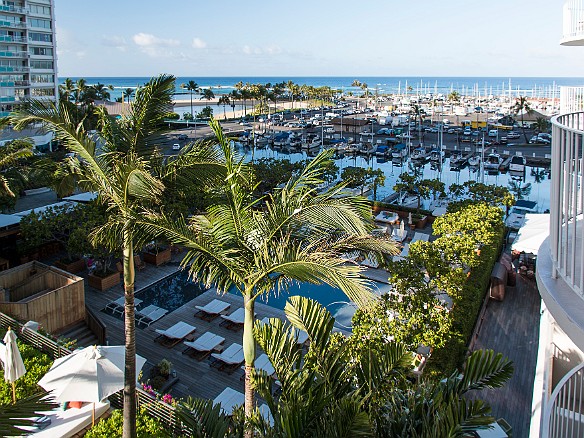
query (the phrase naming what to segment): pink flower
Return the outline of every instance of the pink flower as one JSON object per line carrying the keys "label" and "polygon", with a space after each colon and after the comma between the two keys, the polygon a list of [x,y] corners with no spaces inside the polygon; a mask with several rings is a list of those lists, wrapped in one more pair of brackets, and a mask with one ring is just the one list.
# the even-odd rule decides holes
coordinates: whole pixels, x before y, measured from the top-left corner
{"label": "pink flower", "polygon": [[172,404],[173,400],[173,398],[171,394],[164,394],[162,397],[162,401],[168,404]]}

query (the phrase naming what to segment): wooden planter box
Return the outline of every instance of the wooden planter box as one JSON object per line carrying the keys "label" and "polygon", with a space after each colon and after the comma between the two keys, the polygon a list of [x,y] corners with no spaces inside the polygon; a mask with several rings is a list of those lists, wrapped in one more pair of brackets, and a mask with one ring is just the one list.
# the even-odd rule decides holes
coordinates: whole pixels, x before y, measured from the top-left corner
{"label": "wooden planter box", "polygon": [[82,258],[70,263],[65,263],[59,260],[54,263],[54,266],[65,271],[72,273],[78,273],[84,271],[86,267],[86,262]]}
{"label": "wooden planter box", "polygon": [[89,286],[99,290],[104,291],[121,283],[121,277],[119,272],[114,272],[109,275],[105,277],[101,277],[93,274],[88,274],[88,282]]}
{"label": "wooden planter box", "polygon": [[415,223],[417,228],[422,229],[427,225],[427,220],[428,220],[427,216],[424,216],[416,222]]}
{"label": "wooden planter box", "polygon": [[171,255],[172,257],[171,248],[166,249],[162,250],[157,253],[144,252],[142,255],[144,262],[158,266],[162,265],[171,261]]}

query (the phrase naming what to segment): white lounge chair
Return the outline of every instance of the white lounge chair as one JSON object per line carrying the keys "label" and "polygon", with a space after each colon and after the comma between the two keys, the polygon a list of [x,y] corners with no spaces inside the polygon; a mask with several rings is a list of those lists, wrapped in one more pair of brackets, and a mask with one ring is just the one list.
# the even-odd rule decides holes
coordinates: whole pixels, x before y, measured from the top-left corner
{"label": "white lounge chair", "polygon": [[424,241],[428,241],[430,236],[427,234],[419,232],[415,232],[411,242],[412,243],[419,240]]}
{"label": "white lounge chair", "polygon": [[230,307],[229,303],[216,299],[215,299],[210,302],[204,306],[194,306],[199,311],[194,315],[208,321],[210,321],[219,315]]}
{"label": "white lounge chair", "polygon": [[213,405],[220,404],[223,411],[226,415],[231,415],[234,408],[245,403],[245,398],[244,394],[239,392],[235,390],[230,387],[226,387],[213,401]]}
{"label": "white lounge chair", "polygon": [[[117,313],[123,314],[124,313],[125,305],[125,297],[123,296],[121,297],[108,303],[105,308],[106,312],[108,309],[114,315]],[[139,306],[143,301],[139,298],[135,298],[134,301],[134,306],[135,308]]]}
{"label": "white lounge chair", "polygon": [[240,307],[233,312],[229,315],[220,315],[223,320],[223,323],[227,324],[227,328],[232,329],[238,330],[244,325],[245,313],[245,309]]}
{"label": "white lounge chair", "polygon": [[206,332],[201,336],[197,339],[191,342],[189,341],[184,341],[184,344],[188,347],[183,352],[183,354],[188,354],[194,357],[199,360],[206,358],[210,353],[225,341],[225,338],[210,332]]}
{"label": "white lounge chair", "polygon": [[[254,368],[257,370],[261,370],[265,371],[268,376],[272,376],[275,374],[275,370],[266,354],[261,355],[255,359],[254,364]],[[245,369],[245,367],[241,368]]]}
{"label": "white lounge chair", "polygon": [[211,355],[215,360],[214,366],[216,366],[219,370],[223,371],[232,372],[240,365],[244,362],[244,357],[243,348],[240,344],[234,343],[221,353],[212,353]]}
{"label": "white lounge chair", "polygon": [[154,305],[150,305],[145,308],[137,312],[136,313],[136,318],[139,324],[143,324],[147,326],[158,320],[169,312],[165,309]]}
{"label": "white lounge chair", "polygon": [[154,340],[169,348],[170,348],[182,341],[185,337],[192,333],[196,330],[196,327],[182,321],[180,321],[171,327],[165,330],[159,329],[154,330],[160,335]]}
{"label": "white lounge chair", "polygon": [[403,259],[409,255],[409,243],[404,244],[404,245],[400,254],[396,256],[393,256],[392,260],[395,262],[403,260]]}

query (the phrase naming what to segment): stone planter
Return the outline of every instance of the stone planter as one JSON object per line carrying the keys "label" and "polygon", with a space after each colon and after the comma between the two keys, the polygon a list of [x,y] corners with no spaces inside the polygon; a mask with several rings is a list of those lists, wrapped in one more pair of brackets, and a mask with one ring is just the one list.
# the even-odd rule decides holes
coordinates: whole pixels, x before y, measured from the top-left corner
{"label": "stone planter", "polygon": [[121,277],[119,272],[113,272],[104,277],[93,274],[88,274],[88,282],[89,286],[99,290],[104,291],[113,287],[121,283]]}
{"label": "stone planter", "polygon": [[165,264],[171,261],[171,255],[172,257],[171,248],[166,248],[168,249],[161,250],[156,253],[144,252],[142,255],[144,262],[158,266]]}
{"label": "stone planter", "polygon": [[80,259],[67,263],[65,263],[61,260],[55,261],[54,266],[70,273],[78,273],[84,271],[86,267],[86,263],[84,259],[80,257]]}
{"label": "stone planter", "polygon": [[414,219],[414,222],[416,226],[416,228],[423,229],[427,224],[428,219],[427,216],[423,216],[422,218],[416,221]]}

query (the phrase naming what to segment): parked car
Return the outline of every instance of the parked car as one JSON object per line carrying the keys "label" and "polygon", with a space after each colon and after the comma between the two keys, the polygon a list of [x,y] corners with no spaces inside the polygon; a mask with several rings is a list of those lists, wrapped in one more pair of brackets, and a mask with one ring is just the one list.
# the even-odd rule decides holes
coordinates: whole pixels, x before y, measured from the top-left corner
{"label": "parked car", "polygon": [[176,143],[174,145],[173,143],[172,149],[175,150],[180,150],[181,148],[180,144]]}
{"label": "parked car", "polygon": [[185,134],[179,134],[177,138],[179,139],[177,140],[187,140],[188,138],[189,137]]}
{"label": "parked car", "polygon": [[516,139],[520,138],[520,134],[513,131],[512,131],[508,133],[507,136],[508,139]]}

